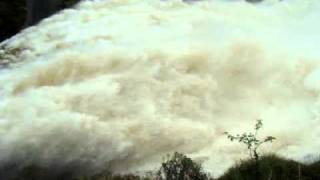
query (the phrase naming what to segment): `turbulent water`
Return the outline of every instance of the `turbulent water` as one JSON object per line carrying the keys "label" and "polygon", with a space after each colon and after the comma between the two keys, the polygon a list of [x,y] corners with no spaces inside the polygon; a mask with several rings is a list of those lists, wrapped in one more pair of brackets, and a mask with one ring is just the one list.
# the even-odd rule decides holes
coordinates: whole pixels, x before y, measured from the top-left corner
{"label": "turbulent water", "polygon": [[257,4],[252,4],[239,0],[219,0],[192,2],[150,0],[146,1],[132,0],[84,1],[73,9],[66,10],[43,21],[39,25],[27,29],[5,42],[7,48],[19,48],[24,50],[12,60],[11,66],[0,69],[0,164],[15,162],[26,165],[33,163],[49,166],[74,166],[89,170],[94,169],[109,168],[116,172],[141,172],[157,168],[165,155],[177,151],[185,153],[197,161],[202,162],[205,170],[218,176],[239,159],[248,157],[246,147],[229,141],[222,132],[240,133],[252,130],[256,119],[263,119],[264,126],[260,136],[271,135],[278,139],[273,143],[265,145],[261,150],[266,153],[274,153],[293,159],[304,161],[318,155],[320,147],[320,97],[320,53],[319,49],[320,33],[320,2],[316,0],[265,1]]}

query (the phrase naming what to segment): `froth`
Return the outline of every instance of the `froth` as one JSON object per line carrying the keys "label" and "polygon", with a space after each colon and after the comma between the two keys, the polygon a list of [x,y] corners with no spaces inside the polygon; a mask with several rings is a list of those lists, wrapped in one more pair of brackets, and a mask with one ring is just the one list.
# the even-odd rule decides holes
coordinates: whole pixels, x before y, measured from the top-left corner
{"label": "froth", "polygon": [[[318,96],[319,66],[318,59],[320,54],[313,47],[314,36],[304,32],[311,32],[311,22],[317,14],[307,11],[320,4],[315,1],[272,2],[268,1],[260,5],[254,5],[243,2],[207,1],[188,4],[183,2],[120,0],[122,1],[104,1],[84,2],[72,10],[66,10],[21,33],[7,42],[9,46],[26,48],[22,56],[24,61],[15,67],[3,72],[0,77],[1,88],[0,119],[0,163],[4,164],[14,160],[25,164],[36,163],[47,165],[74,166],[91,170],[106,168],[119,172],[152,170],[158,165],[164,155],[176,151],[186,153],[197,160],[202,161],[206,170],[219,175],[236,160],[246,156],[246,148],[229,142],[222,133],[226,131],[237,133],[250,130],[256,118],[263,118],[265,127],[261,134],[274,135],[278,139],[275,143],[264,147],[263,152],[274,152],[287,157],[302,160],[305,156],[316,153],[320,146],[314,139],[319,138],[319,101]],[[305,25],[298,16],[303,15],[307,18]]]}

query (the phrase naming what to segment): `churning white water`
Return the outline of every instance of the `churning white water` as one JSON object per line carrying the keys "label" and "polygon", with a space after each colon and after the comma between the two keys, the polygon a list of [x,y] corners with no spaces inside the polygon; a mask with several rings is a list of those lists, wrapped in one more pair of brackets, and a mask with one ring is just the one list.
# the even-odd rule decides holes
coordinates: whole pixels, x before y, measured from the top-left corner
{"label": "churning white water", "polygon": [[206,171],[218,176],[239,159],[248,157],[246,148],[240,144],[229,142],[222,132],[241,133],[252,129],[256,119],[262,118],[265,126],[260,135],[272,135],[278,139],[273,143],[263,146],[262,152],[274,153],[301,161],[320,152],[320,97],[320,46],[320,0],[288,0],[284,1],[268,0],[258,4],[252,4],[239,0],[218,0],[194,2],[147,0],[84,1],[73,9],[66,10],[45,20],[38,25],[25,30],[13,38],[5,42],[7,47],[24,49],[21,54],[10,60],[19,62],[0,70],[0,164],[14,161],[26,164],[35,163],[46,165],[68,165],[72,164],[89,169],[109,168],[116,172],[134,172],[156,169],[166,154],[176,151],[182,152],[202,163]]}

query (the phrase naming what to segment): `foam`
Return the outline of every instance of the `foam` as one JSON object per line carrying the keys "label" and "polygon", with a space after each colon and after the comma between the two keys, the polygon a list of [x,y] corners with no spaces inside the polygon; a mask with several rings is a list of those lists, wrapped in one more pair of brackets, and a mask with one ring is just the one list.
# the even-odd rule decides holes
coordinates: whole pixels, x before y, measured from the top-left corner
{"label": "foam", "polygon": [[315,44],[318,40],[319,26],[317,22],[320,15],[317,9],[320,5],[317,0],[271,1],[253,5],[242,1],[205,1],[188,3],[177,1],[160,1],[116,0],[114,1],[86,1],[70,10],[66,10],[43,21],[38,25],[25,30],[6,42],[11,47],[25,47],[22,62],[10,69],[2,71],[0,78],[1,101],[0,106],[0,163],[4,164],[10,161],[17,161],[25,164],[36,163],[47,165],[66,165],[75,164],[81,168],[100,170],[107,167],[116,172],[130,172],[154,170],[165,155],[174,151],[180,151],[202,162],[206,170],[217,176],[221,174],[237,160],[248,155],[245,147],[228,141],[222,132],[240,133],[251,129],[255,119],[262,118],[265,126],[261,134],[274,136],[278,139],[272,144],[263,147],[263,152],[273,152],[286,157],[300,160],[318,153],[320,145],[317,141],[320,132],[319,121],[319,61],[320,54]]}

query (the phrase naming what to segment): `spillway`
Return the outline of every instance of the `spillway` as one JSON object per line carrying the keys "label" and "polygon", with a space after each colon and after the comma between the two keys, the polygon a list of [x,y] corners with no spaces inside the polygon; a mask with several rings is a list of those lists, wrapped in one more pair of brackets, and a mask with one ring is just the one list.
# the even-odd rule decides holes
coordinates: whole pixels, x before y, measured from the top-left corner
{"label": "spillway", "polygon": [[248,158],[247,147],[229,141],[223,133],[227,131],[234,134],[251,131],[256,119],[263,119],[264,127],[260,132],[261,136],[272,135],[278,139],[273,143],[264,145],[261,150],[264,153],[273,153],[300,161],[305,161],[319,154],[320,144],[320,103],[319,99],[320,85],[320,53],[319,49],[320,33],[320,2],[316,0],[291,0],[283,1],[267,0],[261,3],[250,4],[244,1],[219,0],[192,2],[147,0],[100,0],[82,2],[72,9],[65,10],[20,33],[1,44],[15,53],[2,60],[0,75],[0,164],[18,162],[25,165],[36,164],[47,166],[73,166],[91,171],[107,168],[120,173],[149,171],[157,168],[165,155],[176,151],[184,153],[203,164],[205,170],[216,176],[220,175],[238,160]]}

